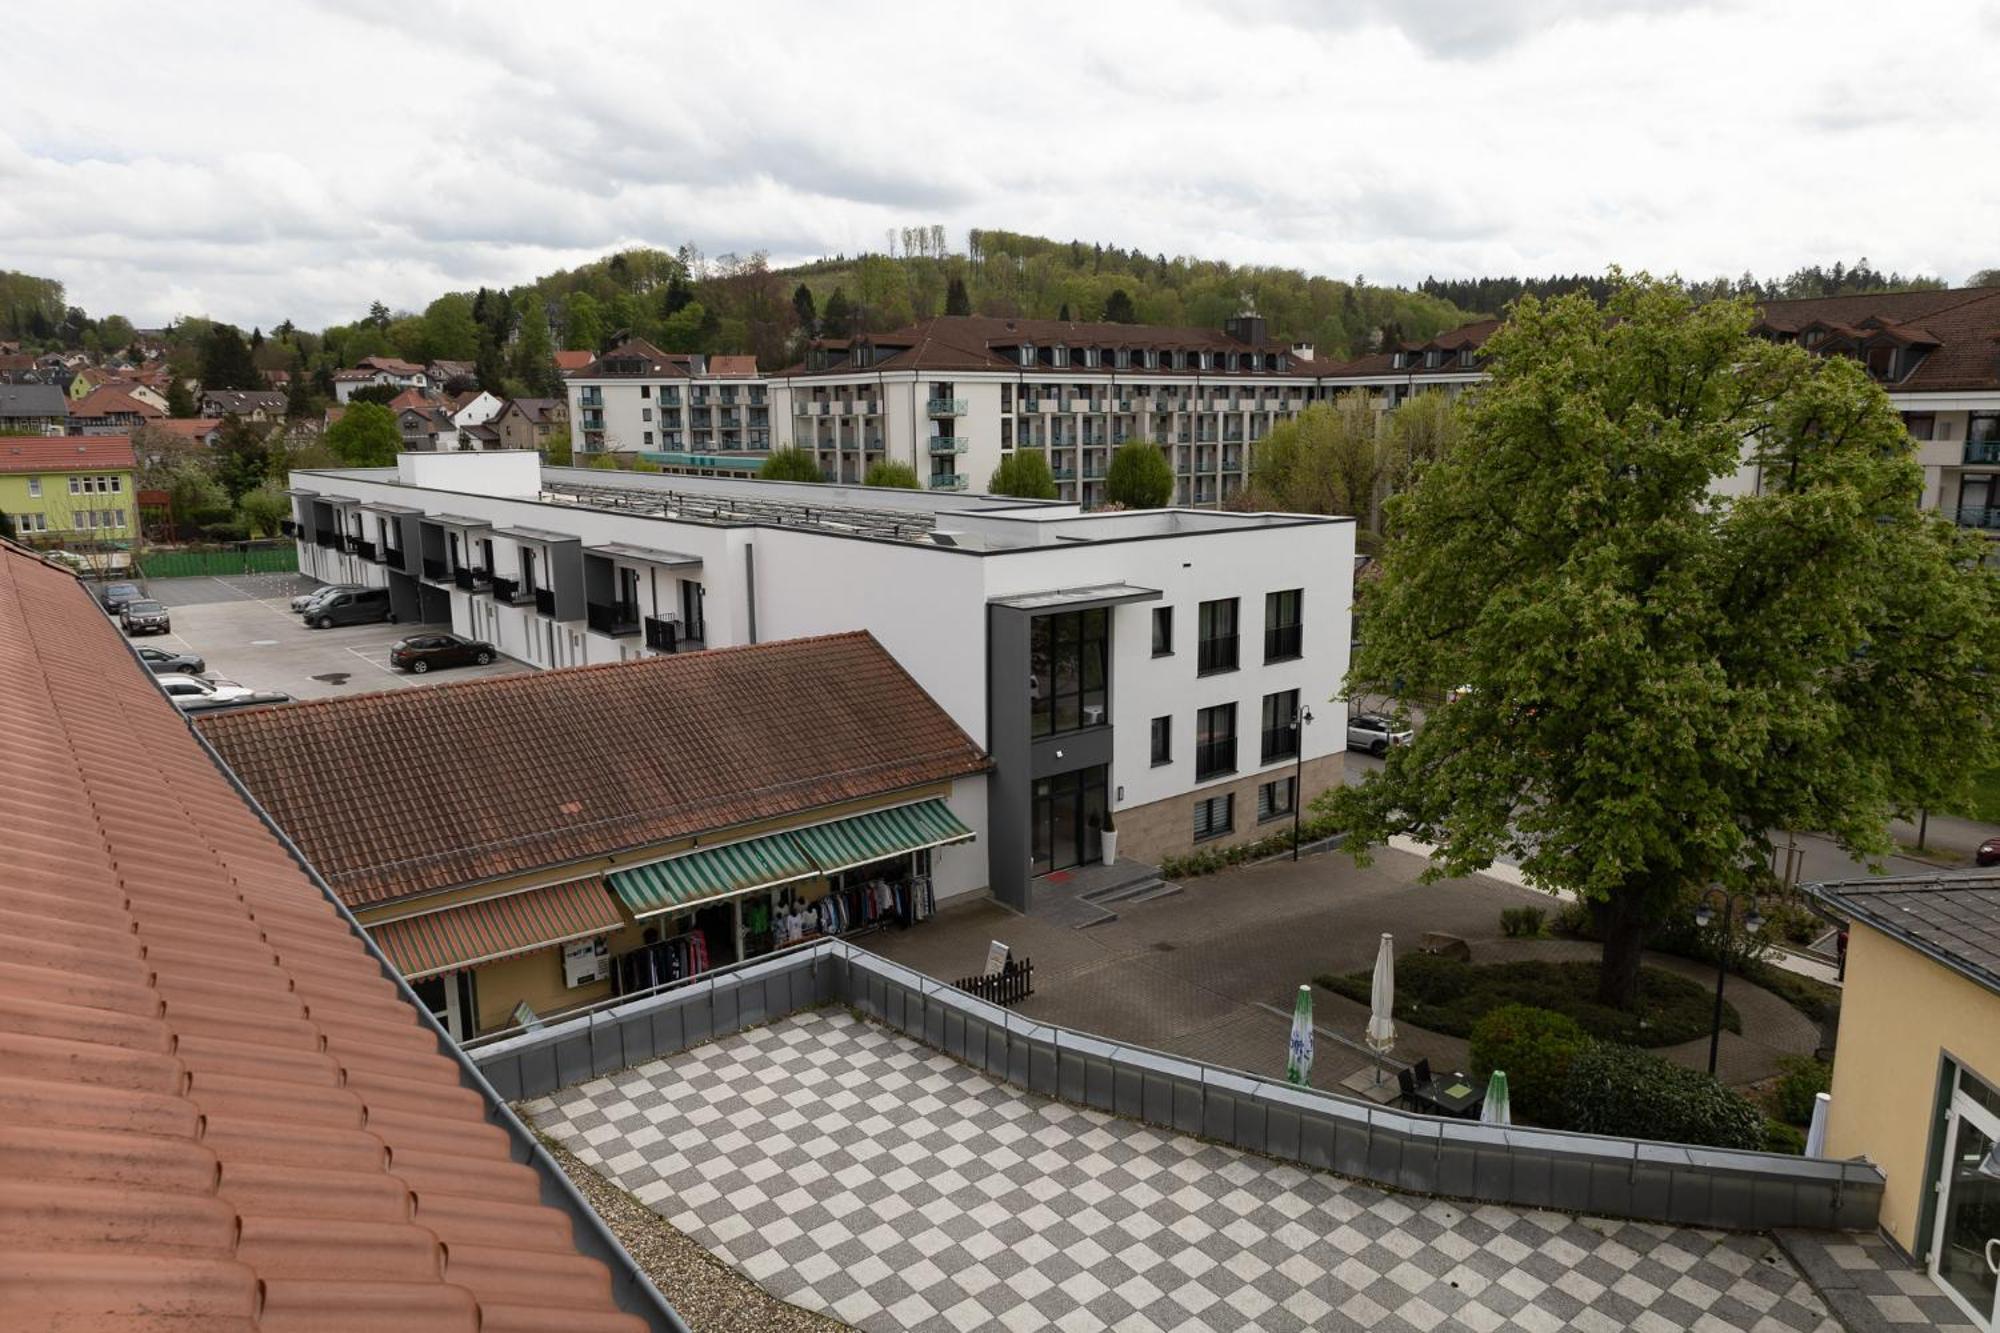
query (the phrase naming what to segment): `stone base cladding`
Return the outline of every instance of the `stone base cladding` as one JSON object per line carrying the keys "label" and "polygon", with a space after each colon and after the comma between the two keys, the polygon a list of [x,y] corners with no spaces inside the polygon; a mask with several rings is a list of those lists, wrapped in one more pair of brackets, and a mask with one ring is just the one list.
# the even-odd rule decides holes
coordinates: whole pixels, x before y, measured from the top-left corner
{"label": "stone base cladding", "polygon": [[[1159,801],[1115,812],[1120,857],[1157,864],[1162,858],[1187,855],[1198,848],[1220,848],[1253,841],[1287,830],[1291,824],[1290,814],[1262,822],[1257,821],[1257,789],[1262,783],[1293,776],[1296,770],[1290,767],[1222,781]],[[1194,838],[1194,809],[1196,802],[1227,793],[1235,795],[1232,832],[1197,842]],[[1311,818],[1310,801],[1322,791],[1343,783],[1345,754],[1338,753],[1305,761],[1303,776],[1304,818]]]}

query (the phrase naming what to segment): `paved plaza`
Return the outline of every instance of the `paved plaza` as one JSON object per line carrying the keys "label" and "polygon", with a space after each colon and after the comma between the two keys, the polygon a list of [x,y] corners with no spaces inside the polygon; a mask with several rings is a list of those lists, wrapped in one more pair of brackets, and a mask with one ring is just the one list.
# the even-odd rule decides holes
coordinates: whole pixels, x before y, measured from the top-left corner
{"label": "paved plaza", "polygon": [[1772,1239],[1402,1196],[1023,1093],[889,1030],[822,1009],[525,1103],[536,1125],[706,1248],[777,1296],[867,1330],[973,1330],[1498,1330],[1836,1330],[1827,1310]]}

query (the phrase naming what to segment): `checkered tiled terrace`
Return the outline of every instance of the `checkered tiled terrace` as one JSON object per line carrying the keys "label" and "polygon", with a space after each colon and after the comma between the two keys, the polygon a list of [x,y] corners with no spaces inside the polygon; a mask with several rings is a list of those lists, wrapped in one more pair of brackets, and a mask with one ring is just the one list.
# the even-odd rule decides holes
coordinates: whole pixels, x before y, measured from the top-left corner
{"label": "checkered tiled terrace", "polygon": [[527,1103],[539,1126],[702,1244],[778,1296],[869,1330],[1380,1330],[1641,1330],[1834,1330],[1838,1326],[1776,1245],[1766,1238],[1405,1197],[1023,1093],[912,1041],[838,1011],[814,1011]]}

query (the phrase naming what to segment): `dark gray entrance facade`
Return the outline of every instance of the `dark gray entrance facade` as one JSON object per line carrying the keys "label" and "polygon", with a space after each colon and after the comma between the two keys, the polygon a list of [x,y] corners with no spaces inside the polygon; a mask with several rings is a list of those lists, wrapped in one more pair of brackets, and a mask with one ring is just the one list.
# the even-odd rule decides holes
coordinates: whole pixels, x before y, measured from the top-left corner
{"label": "dark gray entrance facade", "polygon": [[1117,584],[999,598],[988,603],[988,749],[995,765],[988,779],[988,883],[998,902],[1026,911],[1034,877],[1100,857],[1101,833],[1116,778],[1111,772],[1115,681],[1111,678],[1113,606],[1161,599],[1161,591]]}

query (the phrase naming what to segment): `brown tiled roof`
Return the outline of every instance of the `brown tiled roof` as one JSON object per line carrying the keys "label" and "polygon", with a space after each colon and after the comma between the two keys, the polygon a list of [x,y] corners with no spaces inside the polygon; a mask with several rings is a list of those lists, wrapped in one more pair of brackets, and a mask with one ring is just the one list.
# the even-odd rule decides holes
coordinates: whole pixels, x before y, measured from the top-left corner
{"label": "brown tiled roof", "polygon": [[248,787],[348,903],[358,905],[545,868],[982,771],[988,762],[968,737],[867,632],[856,632],[318,701],[202,718],[201,728]]}
{"label": "brown tiled roof", "polygon": [[427,411],[432,406],[432,402],[420,389],[408,388],[397,394],[387,405],[393,411],[400,411],[412,409]]}
{"label": "brown tiled roof", "polygon": [[398,358],[383,356],[362,357],[356,364],[362,368],[372,368],[396,375],[412,375],[424,372],[424,367]]}
{"label": "brown tiled roof", "polygon": [[[508,400],[508,405],[517,408],[525,419],[532,424],[543,424],[547,422],[552,411],[566,407],[567,400],[558,398],[539,398],[523,397]],[[502,413],[507,409],[503,406]]]}
{"label": "brown tiled roof", "polygon": [[671,354],[664,352],[648,341],[640,338],[629,338],[590,362],[576,373],[584,377],[628,373],[610,371],[604,363],[615,361],[635,361],[643,363],[643,373],[650,375],[693,377],[688,354]]}
{"label": "brown tiled roof", "polygon": [[579,1252],[566,1213],[540,1203],[547,1176],[510,1158],[510,1138],[355,930],[244,801],[74,577],[0,542],[0,790],[5,790],[5,856],[0,858],[0,1194],[0,1326],[10,1329],[248,1330],[305,1329],[644,1329],[615,1308],[608,1270]]}
{"label": "brown tiled roof", "polygon": [[595,354],[587,350],[558,350],[553,353],[556,366],[560,372],[566,374],[582,370],[595,360]]}
{"label": "brown tiled roof", "polygon": [[92,417],[116,414],[129,414],[151,419],[163,418],[166,414],[152,405],[135,398],[115,384],[104,384],[92,389],[84,398],[71,400],[69,411],[70,417]]}
{"label": "brown tiled roof", "polygon": [[0,473],[30,473],[68,470],[132,470],[136,465],[130,436],[124,435],[54,437],[14,436],[0,437]]}
{"label": "brown tiled roof", "polygon": [[746,378],[759,375],[755,355],[711,355],[707,361],[708,373],[713,376]]}
{"label": "brown tiled roof", "polygon": [[203,437],[220,428],[223,423],[219,418],[193,418],[177,419],[168,417],[154,420],[149,423],[154,427],[193,439]]}
{"label": "brown tiled roof", "polygon": [[2000,389],[2000,288],[1969,288],[1860,295],[1768,302],[1760,306],[1764,331],[1794,335],[1815,324],[1850,332],[1844,336],[1888,335],[1904,342],[1934,344],[1903,379],[1883,386],[1893,392],[1946,392]]}

